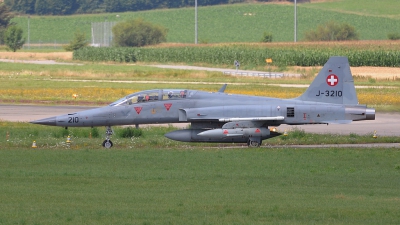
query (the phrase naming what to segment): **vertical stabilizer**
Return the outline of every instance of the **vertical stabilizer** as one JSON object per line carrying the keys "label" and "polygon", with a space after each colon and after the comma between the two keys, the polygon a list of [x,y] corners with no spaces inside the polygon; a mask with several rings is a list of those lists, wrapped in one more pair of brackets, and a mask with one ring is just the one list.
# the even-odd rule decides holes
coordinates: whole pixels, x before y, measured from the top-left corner
{"label": "vertical stabilizer", "polygon": [[298,100],[320,102],[337,104],[354,105],[358,104],[358,101],[355,89],[353,78],[350,69],[349,63],[347,57],[334,56],[329,58],[329,59],[309,87],[301,96],[297,98]]}

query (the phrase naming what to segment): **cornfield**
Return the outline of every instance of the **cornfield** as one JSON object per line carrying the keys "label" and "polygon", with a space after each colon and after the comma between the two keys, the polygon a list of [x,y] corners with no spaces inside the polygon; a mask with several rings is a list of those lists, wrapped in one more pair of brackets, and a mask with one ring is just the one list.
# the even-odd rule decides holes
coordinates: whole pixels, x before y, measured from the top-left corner
{"label": "cornfield", "polygon": [[252,67],[262,66],[266,65],[265,59],[269,58],[273,58],[273,64],[277,66],[320,66],[324,65],[330,56],[347,56],[351,66],[400,67],[400,51],[396,50],[366,49],[342,47],[332,48],[309,48],[293,46],[289,47],[285,46],[269,48],[264,46],[256,45],[227,45],[223,46],[219,45],[217,46],[191,46],[139,48],[99,48],[89,47],[78,50],[74,52],[74,59],[86,61],[102,61],[133,62],[137,61],[144,62],[173,63],[184,63],[189,64],[200,63],[216,65],[231,65],[235,60],[239,61],[241,65],[246,65]]}
{"label": "cornfield", "polygon": [[100,48],[90,47],[86,47],[73,52],[73,59],[77,60],[90,61],[104,61],[127,62],[135,62],[138,60],[136,59],[137,53],[137,49],[133,48],[112,48],[108,47]]}

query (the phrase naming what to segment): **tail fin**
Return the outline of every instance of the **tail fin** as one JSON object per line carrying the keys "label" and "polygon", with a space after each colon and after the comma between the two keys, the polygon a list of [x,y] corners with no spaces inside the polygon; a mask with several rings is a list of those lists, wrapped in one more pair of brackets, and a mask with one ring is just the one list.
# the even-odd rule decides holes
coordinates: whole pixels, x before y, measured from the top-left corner
{"label": "tail fin", "polygon": [[296,98],[297,100],[330,103],[337,104],[354,105],[358,105],[358,100],[355,89],[353,78],[350,69],[349,63],[347,57],[334,56],[329,58],[329,59],[309,87],[300,97]]}

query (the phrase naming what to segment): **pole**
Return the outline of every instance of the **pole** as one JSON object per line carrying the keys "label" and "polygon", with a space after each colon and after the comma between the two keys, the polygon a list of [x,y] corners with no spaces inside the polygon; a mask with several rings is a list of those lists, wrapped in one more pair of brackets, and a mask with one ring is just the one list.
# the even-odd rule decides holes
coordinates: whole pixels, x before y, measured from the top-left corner
{"label": "pole", "polygon": [[294,0],[294,42],[297,42],[297,0]]}
{"label": "pole", "polygon": [[91,25],[92,26],[91,29],[92,45],[93,47],[94,45],[94,26],[92,21]]}
{"label": "pole", "polygon": [[197,0],[195,0],[195,44],[198,44],[198,28],[197,13]]}
{"label": "pole", "polygon": [[30,17],[28,14],[28,49],[30,49]]}
{"label": "pole", "polygon": [[105,17],[105,21],[103,27],[103,47],[108,47],[107,42],[106,26],[107,21],[107,17]]}

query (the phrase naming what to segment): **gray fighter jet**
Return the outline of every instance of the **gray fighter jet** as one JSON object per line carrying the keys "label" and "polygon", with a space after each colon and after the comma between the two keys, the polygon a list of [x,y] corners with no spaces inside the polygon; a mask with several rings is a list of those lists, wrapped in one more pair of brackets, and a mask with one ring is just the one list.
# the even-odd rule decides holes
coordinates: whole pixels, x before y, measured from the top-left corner
{"label": "gray fighter jet", "polygon": [[66,127],[85,127],[106,126],[106,139],[103,143],[104,147],[109,148],[113,146],[110,137],[113,132],[110,126],[123,125],[155,124],[166,123],[191,123],[190,129],[183,129],[170,132],[164,135],[173,140],[188,142],[209,142],[246,143],[252,147],[259,147],[263,140],[280,135],[280,133],[270,131],[269,127],[284,124],[294,125],[313,124],[345,124],[354,121],[375,119],[375,109],[368,108],[364,105],[359,105],[347,57],[331,57],[305,92],[299,97],[292,99],[281,99],[265,97],[230,94],[224,93],[226,84],[217,92],[207,92],[195,90],[175,89],[160,89],[143,91],[131,94],[116,101],[104,107],[33,121],[30,123]]}

